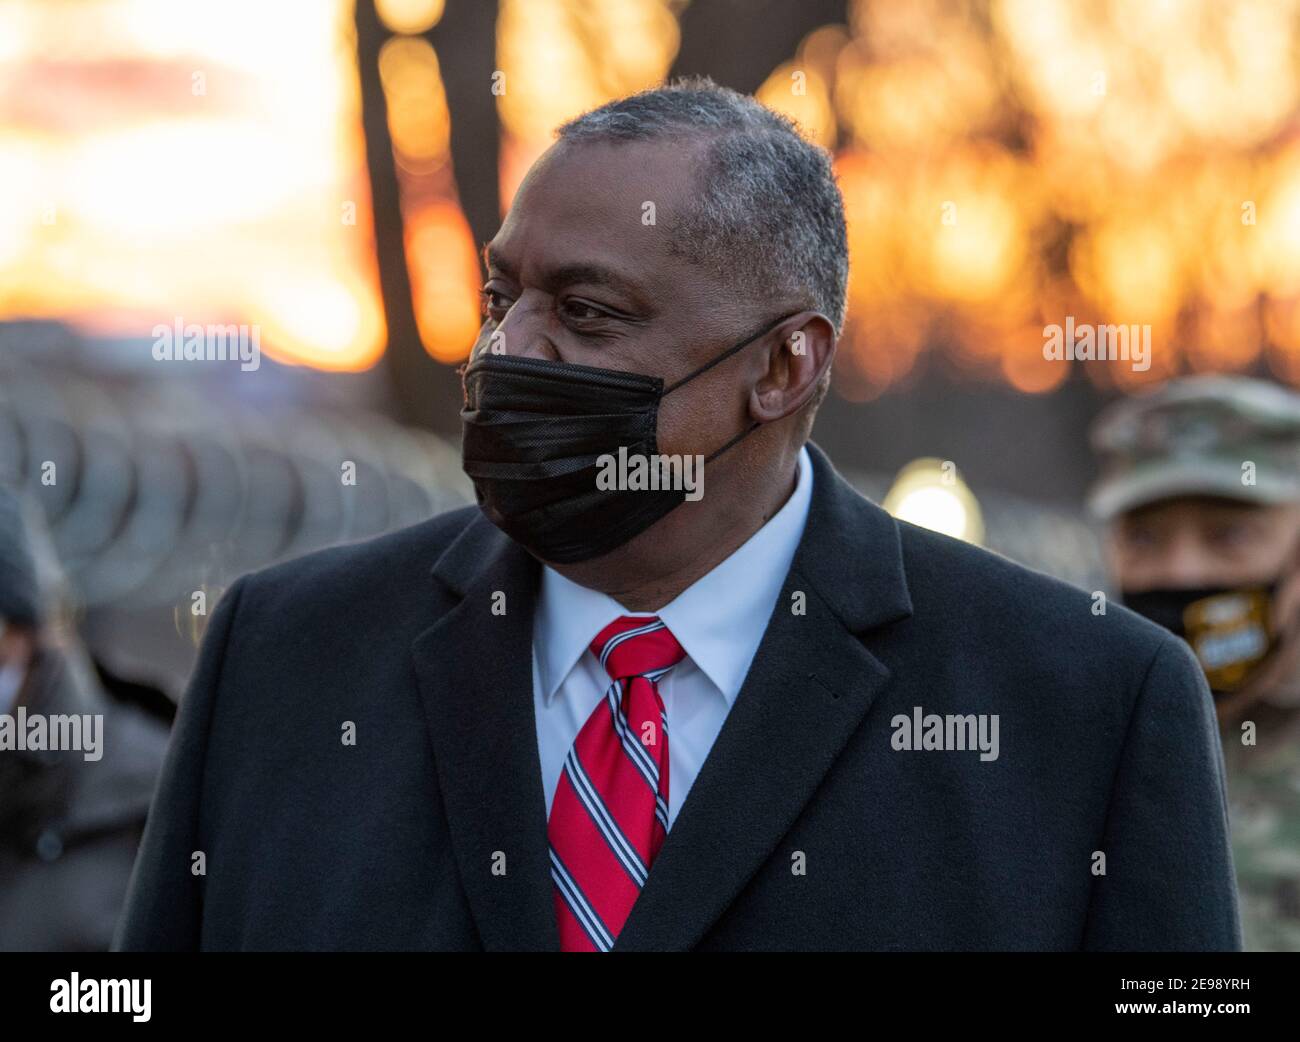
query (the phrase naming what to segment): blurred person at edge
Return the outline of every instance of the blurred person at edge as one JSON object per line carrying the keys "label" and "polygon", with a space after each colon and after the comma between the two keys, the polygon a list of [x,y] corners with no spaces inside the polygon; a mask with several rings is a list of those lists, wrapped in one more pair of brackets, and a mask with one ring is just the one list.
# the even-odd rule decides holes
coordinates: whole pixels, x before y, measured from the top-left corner
{"label": "blurred person at edge", "polygon": [[1174,631],[1190,643],[1208,677],[1222,731],[1232,833],[1246,947],[1258,950],[1300,950],[1300,395],[1275,384],[1242,377],[1204,376],[1175,381],[1150,396],[1122,401],[1098,418],[1092,434],[1104,471],[1090,498],[1093,511],[1107,523],[1106,548],[1111,573],[1125,605]]}
{"label": "blurred person at edge", "polygon": [[[135,709],[114,703],[98,685],[84,651],[58,620],[61,599],[53,590],[59,570],[34,518],[26,519],[20,499],[0,486],[0,721],[9,735],[0,741],[0,951],[107,951],[120,912],[167,739],[167,729]],[[15,739],[23,720],[87,714],[103,716],[96,759],[86,759],[86,750],[33,749]]]}

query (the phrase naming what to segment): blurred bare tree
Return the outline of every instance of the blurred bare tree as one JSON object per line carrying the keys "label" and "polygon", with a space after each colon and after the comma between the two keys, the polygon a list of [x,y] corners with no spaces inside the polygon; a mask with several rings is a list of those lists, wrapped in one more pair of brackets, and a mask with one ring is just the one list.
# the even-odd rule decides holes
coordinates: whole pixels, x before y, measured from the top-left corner
{"label": "blurred bare tree", "polygon": [[[380,285],[388,333],[387,361],[397,419],[448,433],[457,431],[461,392],[456,370],[431,358],[422,345],[413,305],[399,183],[388,124],[387,107],[379,72],[379,52],[391,33],[378,18],[373,0],[360,0],[356,6],[357,48],[368,171],[371,186]],[[423,35],[437,50],[451,121],[451,150],[456,190],[476,245],[492,238],[500,221],[498,173],[499,128],[491,78],[495,63],[497,4],[494,0],[452,1],[437,24]]]}

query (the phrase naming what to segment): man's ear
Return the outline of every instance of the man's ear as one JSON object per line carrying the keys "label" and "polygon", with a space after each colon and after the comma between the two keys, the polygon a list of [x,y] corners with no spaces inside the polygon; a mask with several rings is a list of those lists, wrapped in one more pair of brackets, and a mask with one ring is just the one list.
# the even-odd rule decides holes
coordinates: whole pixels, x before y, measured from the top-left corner
{"label": "man's ear", "polygon": [[796,413],[816,394],[819,382],[831,365],[836,343],[835,329],[827,317],[817,312],[805,311],[792,316],[769,334],[768,342],[772,345],[766,353],[768,368],[753,388],[749,405],[750,418],[759,423],[771,423]]}

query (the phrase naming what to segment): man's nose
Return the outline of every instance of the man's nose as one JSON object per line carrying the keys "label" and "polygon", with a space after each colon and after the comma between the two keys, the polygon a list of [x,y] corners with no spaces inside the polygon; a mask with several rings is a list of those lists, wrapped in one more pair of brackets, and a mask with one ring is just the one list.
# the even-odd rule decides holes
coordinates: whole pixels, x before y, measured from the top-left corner
{"label": "man's nose", "polygon": [[1163,584],[1175,588],[1194,588],[1212,585],[1216,574],[1220,569],[1220,563],[1213,552],[1194,533],[1183,531],[1170,542],[1161,562]]}
{"label": "man's nose", "polygon": [[559,357],[547,334],[547,327],[550,311],[549,300],[526,292],[517,299],[492,335],[495,341],[489,347],[494,353],[517,357],[529,357],[557,361]]}

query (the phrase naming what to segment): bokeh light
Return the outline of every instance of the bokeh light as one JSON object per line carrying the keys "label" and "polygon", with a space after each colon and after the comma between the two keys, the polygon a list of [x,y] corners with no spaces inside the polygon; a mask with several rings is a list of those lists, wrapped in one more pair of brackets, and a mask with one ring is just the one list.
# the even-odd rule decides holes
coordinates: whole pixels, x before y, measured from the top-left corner
{"label": "bokeh light", "polygon": [[359,107],[352,4],[346,0],[229,0],[220,4],[174,3],[168,0],[0,3],[0,317],[59,317],[94,333],[144,336],[157,321],[238,322],[262,325],[262,348],[270,357],[330,369],[359,369],[374,364],[385,343]]}
{"label": "bokeh light", "polygon": [[[1263,369],[1295,384],[1300,374],[1300,0],[923,0],[901,5],[852,0],[847,24],[815,27],[763,76],[756,95],[833,153],[850,223],[849,322],[837,362],[837,393],[860,402],[903,387],[936,358],[965,378],[1001,381],[1027,393],[1050,393],[1078,368],[1100,386],[1135,391],[1179,373]],[[263,321],[278,334],[266,350],[279,358],[344,369],[369,366],[383,348],[349,0],[177,4],[164,0],[51,0],[0,5],[0,314],[63,317],[100,332],[125,332],[179,312],[200,321]],[[608,100],[664,81],[680,46],[682,0],[500,0],[494,68],[483,71],[500,119],[500,194],[503,210],[558,124]],[[376,11],[391,35],[379,60],[399,183],[416,319],[427,350],[442,362],[464,357],[477,315],[475,248],[457,193],[449,111],[437,52],[424,33],[444,20],[445,0],[377,0]],[[1042,359],[1044,329],[1069,317],[1081,323],[1150,326],[1153,350],[1149,369]],[[320,312],[338,318],[328,332],[300,314],[303,288],[330,284]]]}

